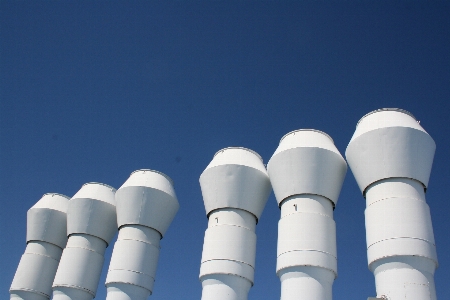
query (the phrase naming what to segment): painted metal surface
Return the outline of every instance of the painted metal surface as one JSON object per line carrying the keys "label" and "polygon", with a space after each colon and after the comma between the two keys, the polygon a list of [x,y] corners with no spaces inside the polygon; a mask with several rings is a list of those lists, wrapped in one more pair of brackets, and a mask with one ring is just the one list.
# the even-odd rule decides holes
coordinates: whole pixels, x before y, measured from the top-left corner
{"label": "painted metal surface", "polygon": [[256,240],[255,227],[267,201],[271,188],[269,179],[261,158],[258,154],[248,148],[232,147],[219,150],[200,177],[200,182],[206,213],[208,217],[208,227],[205,234],[199,279],[202,283],[202,300],[246,300],[250,289],[254,281],[255,258],[256,252]]}
{"label": "painted metal surface", "polygon": [[297,130],[289,133],[282,138],[279,145],[268,164],[268,172],[278,204],[289,196],[301,194],[316,194],[327,198],[336,204],[347,169],[347,164],[335,146],[332,139],[326,134],[317,130]]}
{"label": "painted metal surface", "polygon": [[213,210],[227,207],[241,209],[249,212],[259,219],[267,201],[271,188],[264,165],[260,156],[253,151],[245,148],[231,147],[218,151],[211,162],[203,172],[200,177],[200,183],[205,206],[206,214],[209,215]]}
{"label": "painted metal surface", "polygon": [[319,299],[317,300],[326,299],[332,299],[332,285],[335,278],[334,274],[326,269],[309,266],[298,266],[287,269],[283,269],[278,275],[282,284],[281,285],[281,295],[280,299]]}
{"label": "painted metal surface", "polygon": [[[300,298],[308,300],[332,300],[332,284],[337,275],[336,231],[332,213],[333,209],[332,202],[324,197],[315,195],[301,194],[303,195],[292,196],[281,203],[282,215],[278,225],[277,270],[277,274],[281,282],[281,300],[291,300]],[[329,214],[320,214],[326,210]]]}
{"label": "painted metal surface", "polygon": [[434,272],[438,265],[430,211],[425,198],[425,189],[428,184],[436,144],[409,112],[396,109],[384,109],[372,112],[361,119],[347,149],[346,154],[351,169],[366,200],[365,214],[368,264],[375,277],[377,297],[394,300],[400,299],[415,300],[436,300],[434,280]]}
{"label": "painted metal surface", "polygon": [[[207,229],[205,233],[200,276],[221,272],[225,274],[235,271],[239,272],[237,275],[245,278],[253,284],[254,276],[256,245],[256,235],[254,231],[256,223],[255,216],[245,211],[227,208],[215,211],[210,216]],[[226,218],[234,214],[240,217]]]}
{"label": "painted metal surface", "polygon": [[106,248],[111,240],[117,229],[117,225],[115,205],[115,189],[107,185],[100,183],[87,183],[71,198],[69,202],[67,222],[67,233],[69,238],[66,247],[63,252],[61,259],[53,284],[53,300],[90,300],[94,298],[96,293],[104,260],[104,253]]}
{"label": "painted metal surface", "polygon": [[152,170],[137,170],[131,174],[127,181],[121,186],[117,192],[116,199],[117,199],[118,225],[120,227],[124,225],[134,224],[146,226],[155,229],[163,236],[174,218],[179,208],[179,204],[173,186],[172,180],[166,175],[160,172]]}
{"label": "painted metal surface", "polygon": [[[420,183],[414,180],[401,178],[395,178],[379,181],[368,188],[366,193],[366,197],[368,204],[365,212],[367,244],[369,264],[384,257],[399,255],[410,255],[426,257],[432,260],[437,266],[437,259],[430,210],[425,200],[425,195],[423,187]],[[397,189],[398,186],[398,192],[392,193],[389,191]]]}
{"label": "painted metal surface", "polygon": [[114,195],[116,190],[110,186],[100,183],[87,183],[75,194],[69,202],[67,232],[69,236],[75,233],[82,233],[91,235],[100,238],[108,244],[117,231],[117,226],[116,207]]}
{"label": "painted metal surface", "polygon": [[155,280],[160,248],[160,240],[166,232],[179,208],[179,204],[174,190],[172,180],[164,174],[153,170],[137,170],[131,174],[127,181],[116,191],[117,214],[119,233],[118,239],[115,244],[106,280],[107,294],[107,300],[121,300],[130,299],[134,300],[147,299],[152,292]]}
{"label": "painted metal surface", "polygon": [[67,240],[66,230],[68,201],[69,197],[63,195],[52,193],[44,195],[35,205],[28,210],[27,217],[27,247],[21,259],[16,272],[10,289],[11,299],[28,299],[32,300],[37,299],[50,299],[52,291],[52,283],[55,276],[62,253],[62,249],[66,246]]}
{"label": "painted metal surface", "polygon": [[364,192],[367,186],[381,179],[398,177],[401,178],[411,178],[420,182],[427,188],[436,146],[434,141],[428,134],[412,116],[412,115],[401,110],[379,110],[367,115],[360,120],[353,136],[346,150],[346,156],[348,163],[351,168],[360,189]]}
{"label": "painted metal surface", "polygon": [[321,201],[325,209],[332,211],[332,205],[326,198],[314,195],[300,195],[290,197],[288,200],[283,202],[282,210],[286,211],[289,210],[289,213],[283,212],[278,225],[277,269],[277,272],[285,268],[301,265],[310,265],[325,268],[337,275],[336,227],[332,214],[324,215],[319,212],[312,209],[310,203]]}
{"label": "painted metal surface", "polygon": [[331,138],[320,130],[297,130],[289,133],[282,138],[278,147],[268,164],[268,172],[281,213],[278,229],[277,274],[281,282],[281,300],[292,300],[301,298],[308,300],[332,300],[332,285],[337,275],[336,228],[333,218],[333,210],[337,202],[347,168],[345,161],[336,148]]}
{"label": "painted metal surface", "polygon": [[117,300],[129,300],[144,299],[148,298],[149,294],[149,290],[142,287],[125,283],[121,283],[117,282],[107,287],[107,297]]}
{"label": "painted metal surface", "polygon": [[211,299],[222,300],[238,300],[247,299],[249,291],[252,285],[252,283],[246,279],[241,277],[228,274],[215,273],[203,276],[201,280],[202,284],[202,296],[201,300],[207,300]]}

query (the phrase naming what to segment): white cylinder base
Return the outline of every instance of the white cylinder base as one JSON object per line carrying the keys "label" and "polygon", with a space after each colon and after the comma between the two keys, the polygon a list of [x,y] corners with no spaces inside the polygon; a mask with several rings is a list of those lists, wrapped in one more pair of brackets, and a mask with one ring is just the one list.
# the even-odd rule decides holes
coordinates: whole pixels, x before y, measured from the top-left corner
{"label": "white cylinder base", "polygon": [[60,287],[55,288],[53,292],[53,296],[52,300],[92,300],[94,297],[94,295],[82,290],[71,288],[73,287],[64,287],[58,286]]}
{"label": "white cylinder base", "polygon": [[107,285],[107,295],[106,299],[109,300],[146,300],[150,295],[150,291],[144,288],[134,285],[122,283],[111,283]]}
{"label": "white cylinder base", "polygon": [[248,300],[248,293],[252,285],[250,281],[244,278],[238,276],[221,274],[213,274],[202,277],[202,296],[201,300]]}
{"label": "white cylinder base", "polygon": [[29,291],[14,291],[10,296],[10,300],[48,300],[49,298],[45,296],[39,294],[33,293]]}
{"label": "white cylinder base", "polygon": [[315,267],[302,266],[298,267],[294,267],[285,269],[278,274],[281,282],[281,300],[296,300],[300,299],[305,300],[328,300],[332,299],[332,287],[335,275],[332,271],[326,269]]}
{"label": "white cylinder base", "polygon": [[436,294],[434,280],[435,263],[433,261],[423,257],[404,256],[402,257],[395,257],[383,259],[376,262],[374,271],[377,295],[379,297],[385,297],[390,300],[436,300]]}

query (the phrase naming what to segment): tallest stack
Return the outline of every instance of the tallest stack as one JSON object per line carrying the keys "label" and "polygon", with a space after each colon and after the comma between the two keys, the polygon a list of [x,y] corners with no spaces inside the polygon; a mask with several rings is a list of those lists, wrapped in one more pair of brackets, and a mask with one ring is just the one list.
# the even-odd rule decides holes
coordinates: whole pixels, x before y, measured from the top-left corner
{"label": "tallest stack", "polygon": [[346,151],[346,157],[361,191],[366,199],[366,234],[369,269],[375,274],[377,296],[394,300],[400,299],[417,300],[436,300],[434,273],[437,266],[437,258],[430,213],[425,196],[435,151],[435,142],[409,112],[399,109],[381,109],[370,113],[360,120]]}

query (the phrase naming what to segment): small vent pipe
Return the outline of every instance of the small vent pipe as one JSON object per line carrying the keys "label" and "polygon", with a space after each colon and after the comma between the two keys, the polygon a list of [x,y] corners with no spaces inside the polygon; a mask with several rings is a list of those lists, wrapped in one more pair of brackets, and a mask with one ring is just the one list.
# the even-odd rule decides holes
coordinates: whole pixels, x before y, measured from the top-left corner
{"label": "small vent pipe", "polygon": [[219,150],[199,178],[206,212],[208,219],[208,227],[205,234],[199,278],[202,284],[202,300],[246,300],[250,289],[254,282],[254,275],[256,248],[256,237],[255,230],[256,224],[264,208],[271,190],[269,179],[261,158],[256,152],[245,148],[233,147]]}
{"label": "small vent pipe", "polygon": [[49,193],[44,195],[37,203],[28,210],[27,215],[27,246],[25,252],[22,256],[10,288],[10,299],[19,300],[45,300],[50,299],[52,292],[52,283],[56,273],[63,249],[66,245],[67,241],[66,225],[67,223],[67,210],[69,197],[54,193]]}
{"label": "small vent pipe", "polygon": [[67,215],[67,230],[68,240],[67,245],[63,252],[59,266],[53,284],[53,300],[91,300],[95,297],[104,261],[104,252],[117,230],[116,210],[114,197],[115,189],[107,185],[99,183],[86,183],[70,200]]}
{"label": "small vent pipe", "polygon": [[379,109],[368,114],[359,121],[354,134],[346,150],[346,157],[360,189],[366,200],[365,218],[368,264],[375,277],[376,290],[378,298],[394,300],[406,299],[411,300],[436,300],[434,272],[438,265],[434,238],[429,207],[426,202],[425,193],[428,183],[435,151],[435,142],[409,112],[399,109]]}
{"label": "small vent pipe", "polygon": [[106,280],[107,294],[107,300],[145,300],[152,293],[160,250],[160,240],[165,234],[179,208],[179,204],[173,186],[172,180],[164,174],[153,170],[137,170],[131,174],[128,179],[116,192],[117,217],[119,229],[118,239],[115,244]]}
{"label": "small vent pipe", "polygon": [[329,136],[321,131],[308,129],[301,129],[286,134],[281,140],[279,145],[268,164],[268,172],[281,213],[281,217],[278,226],[277,266],[276,272],[281,282],[281,300],[332,300],[332,285],[337,275],[336,230],[333,218],[333,210],[337,202],[347,168],[346,163]]}

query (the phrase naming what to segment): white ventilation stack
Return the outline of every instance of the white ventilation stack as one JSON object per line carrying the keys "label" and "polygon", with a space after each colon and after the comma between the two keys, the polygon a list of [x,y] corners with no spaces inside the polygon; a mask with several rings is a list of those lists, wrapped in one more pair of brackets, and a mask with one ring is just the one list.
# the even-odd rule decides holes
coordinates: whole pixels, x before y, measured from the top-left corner
{"label": "white ventilation stack", "polygon": [[160,249],[159,243],[171,223],[179,208],[179,204],[173,186],[172,180],[164,174],[153,170],[137,170],[131,174],[127,181],[120,187],[116,193],[117,217],[119,229],[118,239],[115,244],[106,280],[107,294],[107,300],[145,300],[152,293]]}
{"label": "white ventilation stack", "polygon": [[378,297],[393,300],[436,300],[434,272],[438,265],[434,238],[429,207],[426,202],[425,193],[431,170],[435,149],[434,141],[409,112],[399,109],[381,109],[369,113],[360,120],[346,151],[346,157],[360,189],[366,199],[366,207],[365,211],[367,250],[369,269],[374,273],[377,293]]}
{"label": "white ventilation stack", "polygon": [[200,176],[200,183],[208,220],[208,227],[205,234],[199,279],[202,283],[202,300],[246,300],[249,291],[254,281],[254,275],[256,248],[256,237],[255,230],[256,224],[264,208],[271,190],[270,182],[261,158],[256,152],[245,148],[231,147],[218,151],[211,162]]}
{"label": "white ventilation stack", "polygon": [[91,300],[95,297],[104,261],[104,252],[117,230],[116,210],[114,197],[115,189],[107,185],[99,183],[86,183],[70,200],[67,215],[67,230],[68,240],[67,245],[63,252],[59,266],[53,284],[53,300]]}
{"label": "white ventilation stack", "polygon": [[268,164],[268,172],[281,213],[278,229],[277,274],[281,282],[281,300],[332,300],[332,285],[337,275],[336,230],[333,218],[333,210],[337,202],[347,168],[346,163],[329,136],[321,131],[308,129],[300,129],[287,134],[282,138],[278,147]]}
{"label": "white ventilation stack", "polygon": [[27,246],[25,252],[22,256],[13,280],[10,290],[10,299],[19,300],[46,300],[50,299],[52,292],[52,283],[56,273],[63,249],[66,245],[67,241],[67,235],[66,231],[67,217],[66,213],[69,201],[69,197],[54,193],[49,193],[44,195],[35,205],[28,210],[27,217]]}

